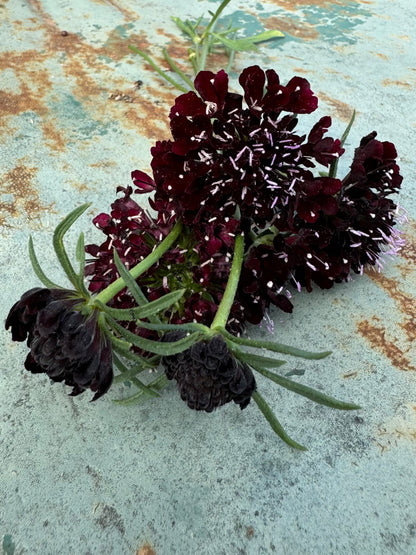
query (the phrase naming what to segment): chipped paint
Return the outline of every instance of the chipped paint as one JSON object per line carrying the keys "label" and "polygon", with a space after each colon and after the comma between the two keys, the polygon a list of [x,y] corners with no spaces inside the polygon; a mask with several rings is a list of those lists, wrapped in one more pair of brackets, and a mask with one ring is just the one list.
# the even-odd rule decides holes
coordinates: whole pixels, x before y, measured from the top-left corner
{"label": "chipped paint", "polygon": [[[350,0],[336,2],[332,1],[303,1],[295,2],[283,0],[274,3],[279,7],[270,14],[262,14],[261,21],[265,28],[275,28],[284,31],[286,36],[285,44],[289,40],[306,40],[319,39],[334,44],[343,43],[352,44],[356,42],[357,38],[353,32],[356,27],[365,21],[370,13],[368,8],[360,4],[364,3]],[[281,48],[277,40],[274,48]]]}
{"label": "chipped paint", "polygon": [[262,21],[266,29],[277,29],[285,34],[301,40],[310,40],[319,38],[319,33],[313,25],[307,22],[303,21],[296,22],[292,19],[287,17],[280,17],[272,16]]}

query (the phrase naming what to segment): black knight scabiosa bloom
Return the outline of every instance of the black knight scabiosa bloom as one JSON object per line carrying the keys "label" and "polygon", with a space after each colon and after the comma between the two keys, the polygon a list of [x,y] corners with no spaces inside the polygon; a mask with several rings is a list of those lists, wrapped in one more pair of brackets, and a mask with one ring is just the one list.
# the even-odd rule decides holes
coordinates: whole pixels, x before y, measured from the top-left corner
{"label": "black knight scabiosa bloom", "polygon": [[[70,291],[55,284],[44,274],[34,251],[31,239],[29,243],[30,258],[35,272],[47,288],[35,288],[28,291],[12,306],[5,323],[6,329],[11,329],[12,340],[22,342],[26,340],[30,351],[25,361],[25,368],[32,373],[46,373],[54,382],[62,382],[72,387],[71,395],[77,395],[90,388],[95,394],[92,400],[96,400],[108,391],[113,379],[113,353],[129,354],[130,344],[115,336],[111,329],[112,315],[105,312],[109,308],[105,305],[125,287],[125,281],[121,277],[92,298],[84,286],[85,259],[83,233],[78,241],[77,255],[80,265],[79,272],[75,271],[63,245],[63,238],[69,228],[89,205],[84,205],[72,212],[56,228],[53,239],[54,249],[60,263],[74,289]],[[154,250],[148,257],[143,259],[132,271],[132,279],[148,269],[169,247],[180,232],[180,226],[176,226]],[[160,309],[166,309],[183,295],[183,291],[177,291],[155,303],[147,303],[145,314],[149,317]],[[144,314],[129,308],[127,318],[131,320]],[[126,317],[125,313],[120,313],[121,318]],[[119,271],[129,274],[124,268]],[[152,391],[143,385],[143,390]],[[143,363],[143,359],[137,359],[139,363]]]}
{"label": "black knight scabiosa bloom", "polygon": [[[263,71],[259,66],[251,66],[242,71],[239,80],[245,95],[234,93],[228,91],[228,75],[222,70],[216,74],[208,71],[200,72],[194,81],[198,94],[192,91],[178,97],[170,113],[171,129],[174,140],[157,142],[151,151],[155,193],[150,202],[155,209],[167,217],[175,216],[188,224],[228,219],[237,216],[243,229],[263,228],[272,224],[281,207],[288,205],[297,209],[301,217],[308,221],[316,219],[321,211],[332,214],[334,207],[330,197],[342,186],[338,180],[327,177],[315,178],[311,170],[318,164],[326,167],[344,152],[339,140],[324,136],[331,124],[330,117],[323,117],[306,137],[295,132],[299,115],[312,113],[317,107],[317,101],[306,79],[294,76],[286,85],[282,85],[278,76],[274,70]],[[148,192],[152,180],[134,172],[133,179],[139,191]],[[314,202],[308,204],[308,199],[312,194]]]}
{"label": "black knight scabiosa bloom", "polygon": [[101,330],[98,320],[98,310],[87,317],[76,309],[82,299],[75,297],[73,291],[62,289],[47,289],[35,288],[25,293],[19,301],[12,307],[6,320],[5,329],[11,328],[13,341],[23,341],[27,339],[27,345],[30,350],[25,362],[25,369],[33,373],[46,373],[54,382],[62,382],[73,388],[70,395],[77,395],[90,388],[95,394],[92,400],[96,400],[109,390],[113,376],[111,342]]}
{"label": "black knight scabiosa bloom", "polygon": [[[245,409],[252,398],[275,432],[290,445],[300,449],[304,448],[288,436],[257,389],[253,370],[284,387],[324,405],[345,410],[357,409],[357,405],[341,402],[268,370],[279,366],[285,362],[248,352],[244,348],[258,348],[304,358],[320,359],[327,356],[330,352],[312,353],[282,344],[253,340],[232,334],[226,327],[232,313],[244,258],[245,243],[243,234],[237,233],[234,240],[232,261],[225,287],[210,327],[198,322],[171,323],[172,307],[184,296],[185,288],[175,290],[149,301],[136,281],[159,261],[175,245],[184,229],[182,223],[177,222],[161,241],[153,245],[151,252],[129,270],[123,263],[114,247],[113,258],[119,277],[92,297],[84,285],[85,253],[83,234],[79,237],[76,249],[79,271],[75,270],[67,254],[63,241],[65,233],[89,205],[84,205],[74,210],[57,226],[53,238],[55,253],[66,275],[73,286],[73,290],[65,289],[54,283],[45,275],[36,256],[31,238],[29,244],[29,253],[33,269],[45,288],[35,288],[25,293],[12,307],[6,320],[6,329],[10,329],[14,341],[26,341],[30,350],[25,362],[26,369],[33,373],[45,373],[54,381],[60,381],[72,387],[71,395],[77,395],[89,388],[95,393],[93,401],[106,393],[114,380],[136,385],[138,392],[125,402],[136,401],[140,396],[157,397],[169,379],[176,379],[182,398],[191,409],[210,411],[232,401]],[[111,307],[107,304],[125,288],[137,304],[124,308]],[[155,369],[161,362],[166,371],[146,384],[138,375],[145,370]],[[129,330],[124,323],[134,323],[135,328],[157,333],[155,339]],[[135,206],[128,202],[128,214],[134,218]],[[113,365],[121,373],[113,378]]]}
{"label": "black knight scabiosa bloom", "polygon": [[[198,342],[179,354],[162,357],[161,362],[167,377],[170,380],[174,379],[177,383],[181,398],[192,409],[211,412],[216,408],[233,401],[242,409],[246,408],[256,387],[255,379],[251,370],[246,364],[238,362],[229,349],[224,338],[220,335],[214,335],[211,339]],[[184,333],[172,331],[163,337],[163,341],[174,341],[183,337]]]}

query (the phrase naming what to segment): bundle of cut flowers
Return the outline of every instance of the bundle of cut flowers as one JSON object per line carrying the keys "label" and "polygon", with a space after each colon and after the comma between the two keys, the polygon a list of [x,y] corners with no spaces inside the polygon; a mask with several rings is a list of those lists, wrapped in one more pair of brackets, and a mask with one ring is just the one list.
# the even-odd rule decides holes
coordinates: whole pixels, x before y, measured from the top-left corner
{"label": "bundle of cut flowers", "polygon": [[[396,226],[399,210],[391,195],[398,192],[402,181],[393,143],[378,141],[375,131],[364,137],[355,151],[348,174],[338,178],[337,168],[352,121],[341,139],[330,137],[331,117],[321,117],[306,135],[297,131],[298,117],[315,111],[319,102],[306,79],[296,76],[283,85],[275,71],[254,66],[244,69],[239,77],[242,93],[230,92],[227,72],[199,71],[191,91],[178,96],[169,114],[172,139],[158,141],[151,150],[152,176],[138,170],[132,172],[133,186],[117,190],[122,195],[111,204],[111,214],[98,214],[93,222],[106,236],[101,245],[85,245],[82,233],[76,247],[78,270],[73,267],[64,247],[64,234],[89,205],[76,209],[56,228],[53,243],[58,258],[72,285],[71,291],[52,282],[43,272],[30,240],[29,251],[34,270],[46,288],[31,289],[13,306],[5,323],[15,341],[26,341],[30,350],[24,367],[32,373],[45,373],[54,381],[61,381],[72,387],[72,396],[91,388],[95,400],[107,392],[113,382],[133,383],[138,391],[124,402],[157,396],[170,379],[176,382],[181,399],[192,409],[210,412],[232,401],[244,409],[253,400],[277,434],[293,447],[304,448],[288,436],[258,389],[254,374],[260,374],[281,386],[329,407],[351,410],[359,408],[356,404],[342,402],[274,371],[285,362],[270,355],[277,353],[314,360],[328,356],[329,352],[314,353],[272,341],[248,339],[245,328],[269,318],[270,305],[291,313],[290,288],[312,290],[312,283],[326,290],[371,266],[381,271],[384,258],[398,252],[403,242]],[[140,208],[137,195],[148,194],[153,215]]]}

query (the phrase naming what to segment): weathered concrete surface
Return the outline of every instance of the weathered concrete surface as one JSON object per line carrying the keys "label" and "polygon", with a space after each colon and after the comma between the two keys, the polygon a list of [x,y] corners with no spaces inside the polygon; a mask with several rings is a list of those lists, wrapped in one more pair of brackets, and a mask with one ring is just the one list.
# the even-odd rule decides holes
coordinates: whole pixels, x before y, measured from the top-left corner
{"label": "weathered concrete surface", "polygon": [[[340,170],[345,172],[359,139],[374,129],[398,148],[405,180],[399,203],[408,210],[409,221],[403,226],[408,245],[400,257],[387,263],[383,274],[371,272],[331,291],[297,295],[293,317],[274,313],[278,339],[313,349],[332,348],[335,354],[321,362],[290,364],[306,371],[301,380],[336,396],[360,403],[363,411],[345,414],[314,405],[272,385],[259,382],[288,432],[309,447],[307,454],[293,451],[275,437],[254,406],[242,412],[229,405],[212,415],[195,414],[180,402],[173,387],[166,391],[162,402],[121,408],[110,401],[122,394],[116,389],[92,406],[87,397],[69,398],[63,386],[24,372],[25,346],[10,343],[10,336],[1,330],[0,419],[1,480],[0,531],[6,553],[51,554],[181,554],[415,553],[416,545],[415,447],[416,443],[416,344],[415,339],[416,225],[414,140],[416,75],[414,43],[415,9],[413,0],[323,1],[312,0],[248,2],[232,2],[226,12],[249,32],[275,27],[287,33],[286,39],[262,47],[258,53],[238,57],[239,68],[254,62],[277,70],[285,81],[295,73],[307,77],[322,102],[312,121],[327,113],[334,119],[334,132],[341,133],[354,107],[358,114]],[[51,275],[60,280],[50,241],[53,228],[63,215],[81,202],[92,201],[90,216],[108,208],[117,185],[129,185],[131,169],[148,169],[152,141],[168,136],[167,113],[175,93],[157,81],[145,65],[126,48],[132,43],[158,57],[164,44],[175,58],[185,53],[170,18],[172,3],[165,0],[150,2],[106,0],[11,0],[0,5],[0,192],[2,319],[19,295],[37,283],[27,263],[27,239],[31,232]],[[218,2],[175,2],[175,16],[194,17],[218,6]],[[91,241],[97,234],[85,216],[79,224]]]}

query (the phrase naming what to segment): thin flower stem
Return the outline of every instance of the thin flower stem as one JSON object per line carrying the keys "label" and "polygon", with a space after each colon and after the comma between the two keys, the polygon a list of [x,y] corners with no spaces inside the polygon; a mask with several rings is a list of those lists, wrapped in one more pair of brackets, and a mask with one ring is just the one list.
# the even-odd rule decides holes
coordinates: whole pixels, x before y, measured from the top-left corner
{"label": "thin flower stem", "polygon": [[224,9],[230,2],[232,0],[223,0],[223,1],[216,11],[201,37],[203,41],[208,35],[216,21],[219,16]]}
{"label": "thin flower stem", "polygon": [[[231,0],[224,0],[218,8],[200,38],[200,42],[198,46],[197,44],[195,49],[197,56],[197,68],[198,72],[205,70],[206,62],[212,42],[212,33],[215,27],[218,18],[221,13]],[[199,45],[203,47],[199,53]]]}
{"label": "thin flower stem", "polygon": [[188,89],[184,87],[171,78],[167,73],[160,69],[146,53],[140,50],[132,45],[129,45],[129,49],[138,54],[145,59],[154,70],[162,77],[174,86],[179,90],[184,93],[188,92]]}
{"label": "thin flower stem", "polygon": [[211,325],[211,329],[221,329],[225,328],[237,289],[242,266],[244,253],[244,239],[242,235],[237,235],[235,241],[234,254],[231,268],[226,288],[223,296],[213,321]]}
{"label": "thin flower stem", "polygon": [[196,91],[193,83],[185,73],[178,67],[169,54],[166,49],[163,49],[163,54],[165,59],[169,64],[173,71],[175,71],[187,84],[190,88],[190,90]]}
{"label": "thin flower stem", "polygon": [[[182,222],[177,222],[170,232],[160,244],[155,249],[155,250],[129,271],[130,274],[135,280],[157,262],[172,245],[176,241],[182,230]],[[97,300],[105,305],[126,286],[125,281],[120,277],[106,288],[91,299],[93,304],[95,300]]]}

